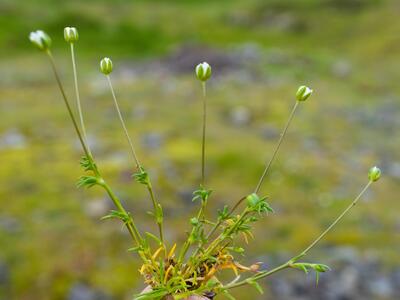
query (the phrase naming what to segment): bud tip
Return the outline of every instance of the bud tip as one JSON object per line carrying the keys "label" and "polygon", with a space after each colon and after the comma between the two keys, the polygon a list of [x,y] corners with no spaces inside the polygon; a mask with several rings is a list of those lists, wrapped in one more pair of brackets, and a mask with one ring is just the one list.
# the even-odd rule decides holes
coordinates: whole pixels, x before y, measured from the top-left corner
{"label": "bud tip", "polygon": [[104,57],[100,62],[100,69],[103,74],[108,75],[112,72],[113,68],[113,64],[111,59],[107,57]]}
{"label": "bud tip", "polygon": [[308,87],[304,85],[299,87],[296,93],[296,97],[298,101],[304,101],[308,99],[311,95],[313,92],[313,90]]}
{"label": "bud tip", "polygon": [[31,32],[29,36],[29,40],[39,49],[43,51],[44,51],[48,50],[51,45],[51,39],[48,34],[41,30],[38,30]]}
{"label": "bud tip", "polygon": [[77,29],[74,27],[65,27],[64,30],[64,37],[65,41],[69,43],[73,43],[79,40],[79,35]]}
{"label": "bud tip", "polygon": [[211,67],[207,62],[203,62],[203,63],[198,64],[195,69],[196,76],[200,81],[204,82],[208,80],[211,77],[212,73]]}
{"label": "bud tip", "polygon": [[368,173],[368,177],[371,182],[375,182],[379,180],[381,176],[381,170],[377,167],[375,166],[371,168],[370,169]]}

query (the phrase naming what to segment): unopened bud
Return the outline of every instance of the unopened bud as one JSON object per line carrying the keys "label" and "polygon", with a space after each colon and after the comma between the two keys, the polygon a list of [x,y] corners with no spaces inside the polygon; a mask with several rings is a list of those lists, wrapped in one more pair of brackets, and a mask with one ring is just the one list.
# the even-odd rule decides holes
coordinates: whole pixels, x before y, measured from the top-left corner
{"label": "unopened bud", "polygon": [[64,38],[66,42],[70,43],[74,43],[74,42],[78,41],[79,37],[77,29],[74,27],[65,27],[64,30]]}
{"label": "unopened bud", "polygon": [[260,201],[260,200],[259,196],[255,193],[253,193],[251,194],[246,197],[247,205],[247,206],[252,208],[256,206]]}
{"label": "unopened bud", "polygon": [[371,168],[368,173],[368,177],[371,182],[375,182],[378,181],[381,176],[381,170],[377,167],[375,166]]}
{"label": "unopened bud", "polygon": [[100,63],[100,69],[103,74],[108,75],[112,72],[113,68],[113,64],[110,58],[105,57],[105,58],[102,59]]}
{"label": "unopened bud", "polygon": [[212,73],[211,67],[207,62],[203,62],[203,63],[198,64],[195,69],[195,71],[196,75],[199,80],[204,82],[206,81],[211,77]]}
{"label": "unopened bud", "polygon": [[297,91],[296,96],[296,97],[298,101],[304,101],[308,99],[311,95],[313,92],[313,90],[306,86],[300,86]]}
{"label": "unopened bud", "polygon": [[46,51],[51,45],[51,39],[45,32],[41,30],[36,30],[38,31],[31,32],[29,36],[29,40],[37,47],[41,50],[44,51]]}
{"label": "unopened bud", "polygon": [[195,217],[191,218],[190,221],[191,225],[196,226],[199,224],[199,220]]}

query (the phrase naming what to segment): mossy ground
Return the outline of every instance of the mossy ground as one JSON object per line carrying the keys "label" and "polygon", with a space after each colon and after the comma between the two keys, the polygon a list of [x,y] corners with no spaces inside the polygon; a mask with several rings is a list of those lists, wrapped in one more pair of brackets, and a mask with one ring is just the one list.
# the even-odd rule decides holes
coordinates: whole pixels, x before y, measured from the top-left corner
{"label": "mossy ground", "polygon": [[[201,89],[193,74],[173,73],[163,77],[147,72],[126,79],[118,69],[128,69],[125,64],[146,63],[172,52],[182,44],[205,45],[228,52],[250,43],[258,47],[260,62],[215,77],[209,87],[209,111],[207,163],[207,186],[215,190],[209,202],[209,214],[252,190],[277,139],[264,131],[279,133],[288,115],[298,84],[309,84],[316,92],[307,102],[302,104],[268,180],[263,188],[276,212],[258,225],[244,262],[297,252],[319,233],[345,206],[367,180],[367,171],[374,163],[382,166],[384,175],[355,210],[324,242],[325,246],[349,245],[359,250],[360,255],[374,253],[389,265],[398,264],[399,232],[398,210],[399,174],[393,166],[400,163],[398,134],[400,105],[398,19],[395,15],[399,8],[397,1],[350,1],[347,7],[344,1],[238,1],[114,1],[71,1],[60,3],[53,1],[6,1],[1,2],[0,35],[1,71],[0,166],[0,259],[9,267],[11,279],[0,290],[7,299],[64,299],[72,283],[84,280],[120,299],[126,299],[142,287],[137,270],[139,261],[126,251],[130,247],[129,238],[115,221],[99,221],[93,203],[102,203],[105,194],[99,190],[77,190],[74,185],[81,172],[78,164],[81,153],[45,58],[28,44],[28,31],[40,28],[49,32],[54,40],[54,52],[63,70],[63,78],[72,100],[73,92],[67,48],[62,38],[62,27],[72,25],[79,27],[78,60],[81,71],[79,75],[89,135],[95,142],[93,149],[100,168],[143,228],[157,230],[145,212],[152,207],[144,189],[131,180],[130,158],[104,79],[97,71],[98,60],[103,56],[112,56],[116,67],[115,86],[133,138],[137,141],[138,153],[152,176],[157,195],[165,207],[168,241],[183,239],[196,206],[190,202],[188,194],[198,186],[200,157]],[[234,126],[229,115],[238,107],[244,107],[251,117],[246,125]],[[22,136],[22,143],[4,143],[8,136]],[[152,134],[156,136],[156,147],[146,141]],[[324,258],[323,252],[314,251],[311,256]]]}

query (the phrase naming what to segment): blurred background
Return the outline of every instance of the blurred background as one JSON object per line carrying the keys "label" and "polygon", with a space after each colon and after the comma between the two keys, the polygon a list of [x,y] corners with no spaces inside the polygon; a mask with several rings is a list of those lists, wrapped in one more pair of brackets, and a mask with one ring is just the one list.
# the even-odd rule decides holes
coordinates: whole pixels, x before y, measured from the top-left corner
{"label": "blurred background", "polygon": [[113,206],[101,189],[78,190],[74,183],[82,173],[78,163],[82,153],[45,56],[28,43],[28,33],[41,28],[53,37],[53,49],[68,95],[74,101],[69,49],[62,35],[64,26],[77,26],[81,38],[76,46],[80,86],[90,143],[96,159],[106,178],[144,229],[157,232],[146,212],[152,207],[144,188],[132,181],[133,165],[104,77],[98,70],[99,59],[110,56],[115,66],[112,79],[131,134],[141,160],[152,176],[156,193],[165,208],[168,242],[182,241],[190,227],[188,221],[198,208],[191,195],[198,186],[200,171],[201,123],[201,88],[192,71],[197,63],[208,60],[215,74],[208,84],[209,117],[207,143],[207,187],[214,189],[207,214],[214,217],[218,209],[253,190],[267,160],[270,156],[295,100],[294,95],[299,85],[307,84],[315,90],[314,95],[300,107],[268,179],[262,189],[276,213],[262,220],[255,228],[255,239],[246,245],[247,253],[240,261],[245,265],[261,261],[270,269],[299,252],[325,228],[348,204],[366,182],[368,169],[375,164],[383,168],[383,179],[371,188],[354,211],[307,257],[307,261],[327,263],[333,270],[323,275],[317,288],[313,274],[307,276],[294,270],[282,272],[262,282],[267,292],[262,296],[251,288],[236,289],[233,293],[240,299],[400,299],[400,221],[399,214],[400,150],[400,85],[400,3],[394,0],[232,0],[105,1],[0,0],[0,299],[37,300],[96,300],[129,299],[144,287],[138,271],[140,261],[126,250],[131,246],[129,237],[117,221],[99,221]]}

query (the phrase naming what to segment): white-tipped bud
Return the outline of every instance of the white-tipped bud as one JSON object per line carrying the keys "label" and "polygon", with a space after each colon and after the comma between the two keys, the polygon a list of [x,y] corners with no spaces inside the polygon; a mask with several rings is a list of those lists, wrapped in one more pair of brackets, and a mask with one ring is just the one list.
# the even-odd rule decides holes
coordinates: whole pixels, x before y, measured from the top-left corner
{"label": "white-tipped bud", "polygon": [[368,177],[371,182],[375,182],[379,180],[381,176],[381,170],[377,167],[375,166],[371,168],[368,173]]}
{"label": "white-tipped bud", "polygon": [[51,45],[51,39],[45,32],[41,30],[36,30],[38,31],[31,32],[29,36],[29,40],[38,48],[43,51],[46,51]]}
{"label": "white-tipped bud", "polygon": [[304,101],[308,99],[311,95],[313,92],[313,90],[306,86],[300,86],[297,91],[296,93],[296,97],[298,101]]}
{"label": "white-tipped bud", "polygon": [[211,77],[212,73],[211,67],[207,62],[203,62],[203,63],[198,64],[195,69],[196,76],[199,80],[204,82],[208,80]]}
{"label": "white-tipped bud", "polygon": [[64,37],[65,41],[69,43],[73,43],[79,40],[79,35],[77,29],[74,27],[65,27],[64,30]]}
{"label": "white-tipped bud", "polygon": [[110,58],[106,57],[102,59],[100,63],[100,69],[103,74],[108,75],[112,72],[113,68],[113,64]]}

